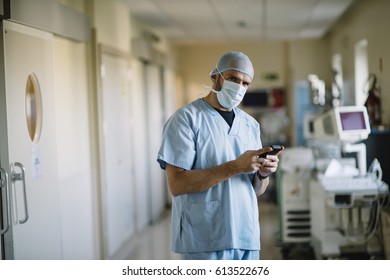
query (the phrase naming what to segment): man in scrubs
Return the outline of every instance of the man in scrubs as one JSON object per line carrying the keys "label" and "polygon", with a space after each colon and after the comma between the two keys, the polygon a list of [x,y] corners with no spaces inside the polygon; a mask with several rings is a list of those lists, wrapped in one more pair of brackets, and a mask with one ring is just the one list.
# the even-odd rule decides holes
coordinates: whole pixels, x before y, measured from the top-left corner
{"label": "man in scrubs", "polygon": [[182,258],[191,260],[200,259],[221,259],[225,260],[238,259],[251,259],[258,260],[260,256],[260,231],[257,196],[265,192],[269,181],[268,176],[277,170],[278,156],[268,155],[264,158],[258,156],[273,149],[268,147],[262,148],[259,123],[252,117],[237,107],[242,100],[254,76],[253,66],[249,58],[241,52],[228,52],[221,56],[215,68],[210,74],[212,85],[208,94],[177,110],[164,125],[163,138],[157,159],[162,169],[166,170],[167,181],[172,197],[172,248],[174,252],[182,254]]}

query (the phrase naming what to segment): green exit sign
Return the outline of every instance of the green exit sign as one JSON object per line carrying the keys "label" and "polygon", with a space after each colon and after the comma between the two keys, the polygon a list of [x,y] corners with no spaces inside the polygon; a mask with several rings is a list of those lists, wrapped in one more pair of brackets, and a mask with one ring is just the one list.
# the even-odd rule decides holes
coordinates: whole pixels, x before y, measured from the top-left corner
{"label": "green exit sign", "polygon": [[269,81],[274,81],[279,79],[279,74],[275,72],[268,72],[263,74],[263,79]]}

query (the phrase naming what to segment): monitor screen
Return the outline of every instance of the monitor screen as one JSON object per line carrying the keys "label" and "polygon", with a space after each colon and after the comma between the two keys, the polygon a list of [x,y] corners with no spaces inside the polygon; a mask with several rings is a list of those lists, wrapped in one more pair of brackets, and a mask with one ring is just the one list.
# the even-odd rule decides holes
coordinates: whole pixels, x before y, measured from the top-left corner
{"label": "monitor screen", "polygon": [[242,106],[251,107],[267,107],[269,104],[268,96],[268,92],[265,90],[259,90],[255,91],[251,91],[246,93],[243,99],[241,104]]}
{"label": "monitor screen", "polygon": [[356,112],[350,111],[352,112],[340,112],[340,118],[342,131],[358,130],[362,130],[366,129],[366,125],[364,115],[365,114],[361,111],[354,111]]}
{"label": "monitor screen", "polygon": [[248,91],[245,95],[242,101],[241,105],[245,107],[251,107],[255,108],[257,107],[280,108],[285,106],[284,98],[285,92],[283,88],[265,88],[263,89],[256,89]]}
{"label": "monitor screen", "polygon": [[320,115],[314,119],[314,128],[313,139],[317,139],[331,141],[337,141],[353,143],[366,139],[371,131],[366,107],[362,106],[339,106],[331,109]]}

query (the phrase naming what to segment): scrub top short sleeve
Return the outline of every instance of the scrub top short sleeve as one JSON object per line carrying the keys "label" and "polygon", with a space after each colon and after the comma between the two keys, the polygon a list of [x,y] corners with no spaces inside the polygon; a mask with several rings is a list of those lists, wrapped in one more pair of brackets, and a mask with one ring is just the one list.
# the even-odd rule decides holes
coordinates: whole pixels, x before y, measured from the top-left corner
{"label": "scrub top short sleeve", "polygon": [[159,154],[157,159],[162,169],[165,169],[167,163],[187,170],[191,169],[192,165],[193,165],[196,153],[195,140],[195,134],[191,126],[191,122],[188,118],[188,112],[181,111],[175,114],[168,120],[164,127],[163,134],[163,139]]}

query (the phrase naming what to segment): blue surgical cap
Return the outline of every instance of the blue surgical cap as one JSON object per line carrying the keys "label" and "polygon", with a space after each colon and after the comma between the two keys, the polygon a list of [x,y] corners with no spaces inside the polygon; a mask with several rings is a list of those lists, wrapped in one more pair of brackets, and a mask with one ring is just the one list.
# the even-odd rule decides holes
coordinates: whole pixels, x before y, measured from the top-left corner
{"label": "blue surgical cap", "polygon": [[254,75],[254,71],[253,66],[248,56],[241,52],[229,52],[222,55],[218,62],[215,69],[210,73],[210,76],[220,73],[221,73],[227,70],[234,70],[239,71],[247,75],[253,79]]}

